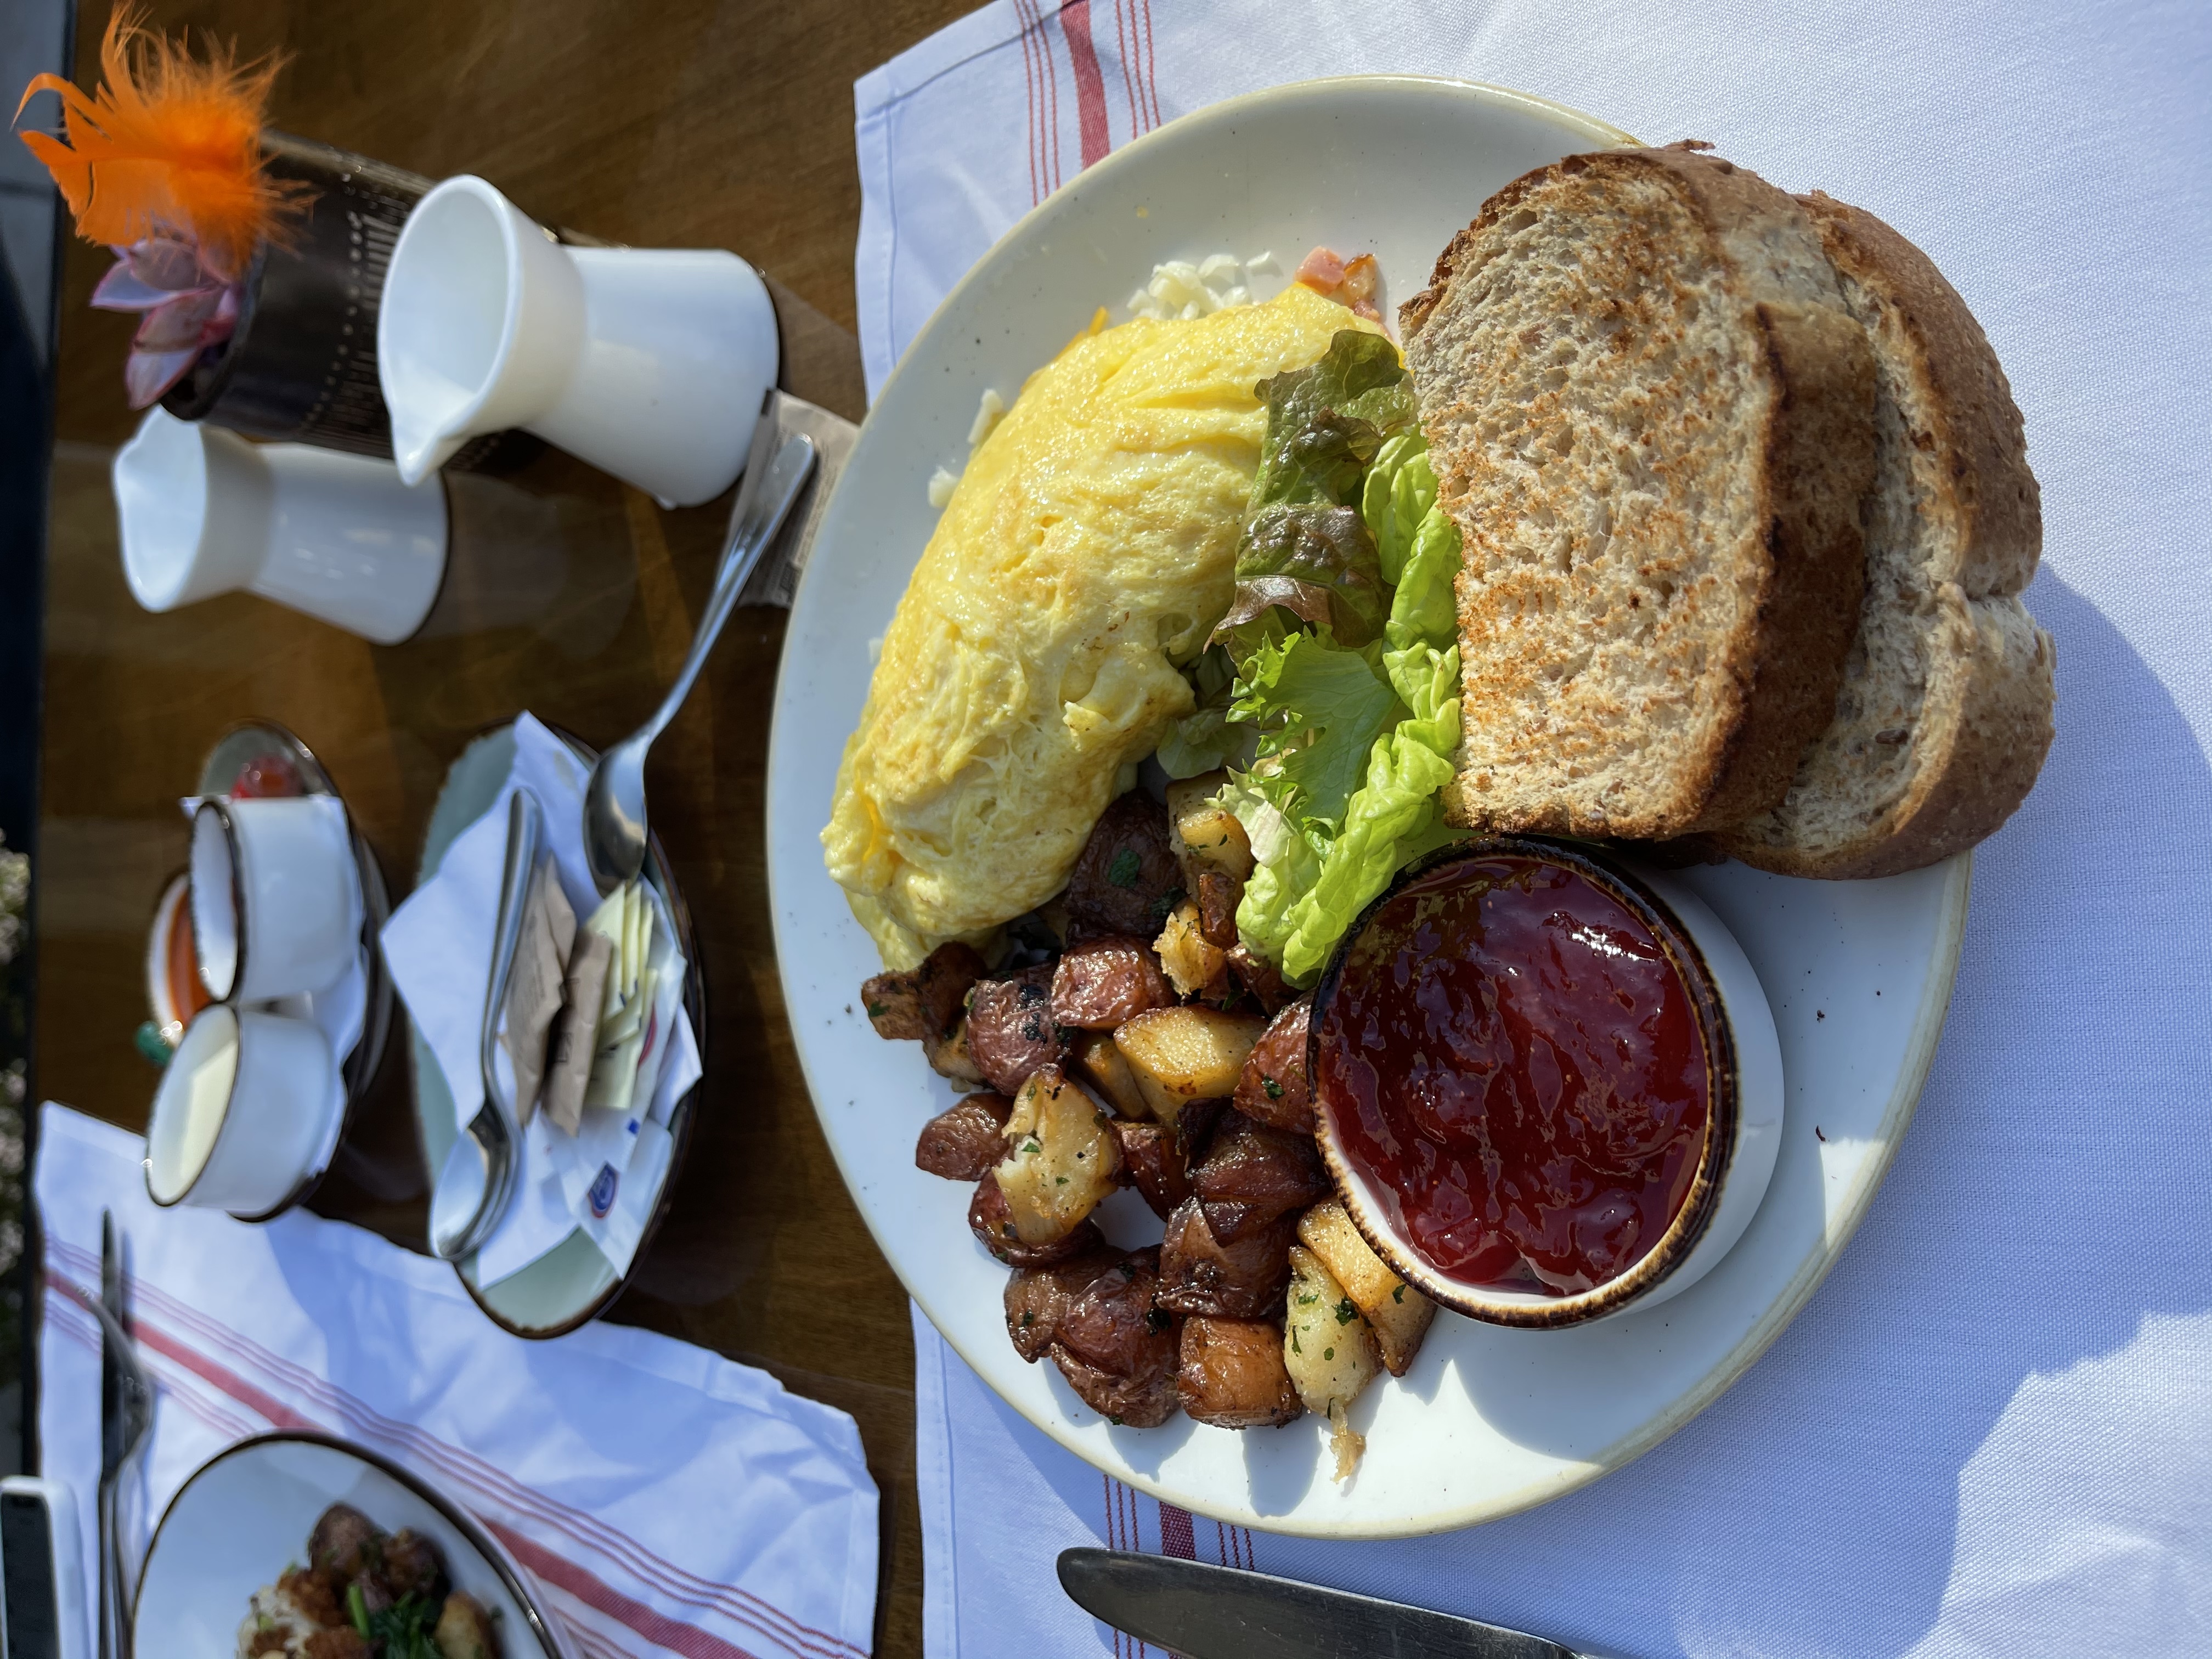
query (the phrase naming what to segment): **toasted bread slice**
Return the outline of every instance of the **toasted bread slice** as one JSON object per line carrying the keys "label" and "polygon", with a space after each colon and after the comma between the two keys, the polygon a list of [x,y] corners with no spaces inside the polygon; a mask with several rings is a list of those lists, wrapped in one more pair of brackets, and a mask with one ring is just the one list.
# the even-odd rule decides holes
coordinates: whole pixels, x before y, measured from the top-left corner
{"label": "toasted bread slice", "polygon": [[1877,479],[1868,520],[1866,597],[1832,722],[1802,757],[1791,789],[1779,806],[1712,839],[1721,849],[1767,870],[1799,876],[1856,878],[1890,874],[1936,862],[1986,837],[2022,802],[2034,781],[2053,734],[2055,648],[2018,598],[2034,575],[2042,541],[2039,489],[2027,461],[2022,421],[2001,367],[1976,319],[1923,252],[1875,216],[1818,194],[1802,198],[1878,357]]}
{"label": "toasted bread slice", "polygon": [[1480,830],[1657,838],[1732,826],[1781,802],[1806,747],[1828,724],[1859,612],[1863,576],[1860,507],[1874,474],[1874,362],[1806,210],[1785,193],[1724,161],[1678,147],[1574,156],[1509,184],[1443,252],[1429,287],[1400,314],[1443,501],[1462,532],[1467,556],[1458,590],[1465,740],[1446,806],[1454,821]]}

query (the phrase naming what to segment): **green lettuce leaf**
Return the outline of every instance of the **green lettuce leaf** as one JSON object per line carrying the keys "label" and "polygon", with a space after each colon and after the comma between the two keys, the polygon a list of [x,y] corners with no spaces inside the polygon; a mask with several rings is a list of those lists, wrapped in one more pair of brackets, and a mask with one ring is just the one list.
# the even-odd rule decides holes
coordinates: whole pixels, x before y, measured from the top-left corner
{"label": "green lettuce leaf", "polygon": [[1440,507],[1431,505],[1415,529],[1395,590],[1384,635],[1390,650],[1401,651],[1418,642],[1440,648],[1455,640],[1457,623],[1455,584],[1463,561],[1461,533]]}
{"label": "green lettuce leaf", "polygon": [[1212,646],[1192,665],[1189,672],[1197,708],[1171,727],[1155,757],[1171,779],[1186,779],[1219,769],[1244,752],[1255,736],[1249,726],[1231,726],[1228,719],[1235,684],[1235,667],[1225,649]]}
{"label": "green lettuce leaf", "polygon": [[1260,726],[1259,757],[1274,763],[1255,775],[1259,788],[1296,826],[1334,825],[1365,772],[1370,749],[1399,717],[1398,696],[1367,653],[1340,647],[1326,635],[1302,633],[1261,643],[1244,668],[1230,718]]}
{"label": "green lettuce leaf", "polygon": [[1411,423],[1416,410],[1411,383],[1395,346],[1382,335],[1348,328],[1335,334],[1325,356],[1305,368],[1284,372],[1260,383],[1255,390],[1269,411],[1259,468],[1249,508],[1316,501],[1348,505],[1385,440]]}
{"label": "green lettuce leaf", "polygon": [[1388,608],[1387,586],[1373,530],[1358,505],[1375,461],[1412,423],[1415,409],[1410,380],[1394,344],[1380,335],[1348,328],[1335,334],[1324,357],[1309,367],[1270,377],[1255,388],[1268,410],[1261,453],[1237,559],[1237,586],[1231,607],[1212,637],[1230,645],[1241,662],[1255,647],[1254,623],[1276,608],[1315,627],[1327,626],[1341,643],[1361,647],[1379,635]]}
{"label": "green lettuce leaf", "polygon": [[1271,934],[1280,945],[1279,967],[1292,985],[1310,984],[1359,913],[1387,888],[1396,872],[1413,858],[1456,836],[1443,821],[1438,793],[1454,774],[1451,755],[1459,739],[1458,657],[1455,645],[1443,653],[1418,642],[1401,652],[1384,653],[1392,684],[1406,697],[1412,713],[1370,749],[1364,782],[1347,802],[1340,830],[1320,852],[1310,884],[1286,904],[1279,902]]}
{"label": "green lettuce leaf", "polygon": [[1237,602],[1216,635],[1236,666],[1236,684],[1218,724],[1209,705],[1186,721],[1161,756],[1172,772],[1194,776],[1237,727],[1259,731],[1255,761],[1217,797],[1243,823],[1256,860],[1237,915],[1240,934],[1296,985],[1311,984],[1350,926],[1409,861],[1458,837],[1440,809],[1461,733],[1455,582],[1463,560],[1460,533],[1442,509],[1425,439],[1414,425],[1410,382],[1387,341],[1347,330],[1319,363],[1261,384],[1270,417],[1250,519],[1238,554]]}
{"label": "green lettuce leaf", "polygon": [[1380,635],[1390,604],[1373,539],[1359,512],[1347,506],[1310,503],[1264,507],[1252,520],[1238,554],[1235,597],[1216,634],[1249,648],[1250,640],[1237,631],[1279,605],[1316,627],[1328,626],[1340,642],[1358,647]]}
{"label": "green lettuce leaf", "polygon": [[1362,489],[1361,513],[1377,546],[1382,580],[1394,586],[1401,581],[1402,569],[1422,521],[1435,505],[1437,488],[1424,437],[1417,429],[1401,433],[1385,442],[1367,473]]}

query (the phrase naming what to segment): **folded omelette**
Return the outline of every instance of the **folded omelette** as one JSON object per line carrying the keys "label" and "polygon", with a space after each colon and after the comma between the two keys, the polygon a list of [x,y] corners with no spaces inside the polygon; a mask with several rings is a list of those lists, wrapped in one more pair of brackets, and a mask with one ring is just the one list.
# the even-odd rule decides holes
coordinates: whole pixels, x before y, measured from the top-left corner
{"label": "folded omelette", "polygon": [[973,455],[925,550],[885,636],[861,718],[844,751],[823,842],[828,867],[891,968],[910,968],[939,940],[980,934],[1041,904],[1061,890],[1093,824],[1139,762],[1194,704],[1182,668],[1197,656],[1231,599],[1235,553],[1265,427],[1256,383],[1321,358],[1336,331],[1361,325],[1342,306],[1296,284],[1275,300],[1193,319],[1094,325],[1030,378],[1012,407]]}

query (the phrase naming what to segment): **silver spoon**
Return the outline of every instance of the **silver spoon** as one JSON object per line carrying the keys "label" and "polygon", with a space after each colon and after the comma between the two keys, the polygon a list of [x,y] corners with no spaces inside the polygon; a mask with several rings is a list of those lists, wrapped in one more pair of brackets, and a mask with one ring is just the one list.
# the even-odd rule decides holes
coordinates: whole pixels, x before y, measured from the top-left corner
{"label": "silver spoon", "polygon": [[584,840],[587,866],[599,892],[604,896],[641,873],[647,845],[647,810],[643,768],[648,748],[682,705],[759,559],[777,532],[811,471],[817,455],[812,440],[801,433],[787,439],[764,465],[760,453],[772,428],[765,418],[733,509],[731,531],[693,646],[662,704],[641,727],[603,752],[591,772],[584,801]]}
{"label": "silver spoon", "polygon": [[511,799],[506,855],[493,955],[480,1033],[479,1060],[484,1093],[481,1109],[452,1146],[432,1193],[428,1237],[434,1255],[447,1260],[459,1260],[476,1249],[503,1216],[512,1193],[517,1160],[514,1128],[501,1105],[495,1065],[497,1029],[518,945],[528,886],[536,865],[542,817],[540,805],[528,790],[517,787]]}

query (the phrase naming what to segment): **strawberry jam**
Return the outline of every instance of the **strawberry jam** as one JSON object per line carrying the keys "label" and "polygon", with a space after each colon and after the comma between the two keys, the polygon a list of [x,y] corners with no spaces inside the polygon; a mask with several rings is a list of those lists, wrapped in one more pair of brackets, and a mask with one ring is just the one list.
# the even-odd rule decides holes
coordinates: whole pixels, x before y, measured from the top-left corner
{"label": "strawberry jam", "polygon": [[1696,954],[1666,916],[1636,902],[1582,854],[1516,841],[1490,844],[1414,872],[1374,907],[1323,982],[1313,1016],[1315,1082],[1342,1152],[1368,1176],[1403,1237],[1442,1273],[1468,1285],[1568,1295],[1595,1288],[1632,1267],[1662,1236],[1687,1197],[1700,1160],[1711,1107],[1711,1057],[1700,996],[1684,976]]}

